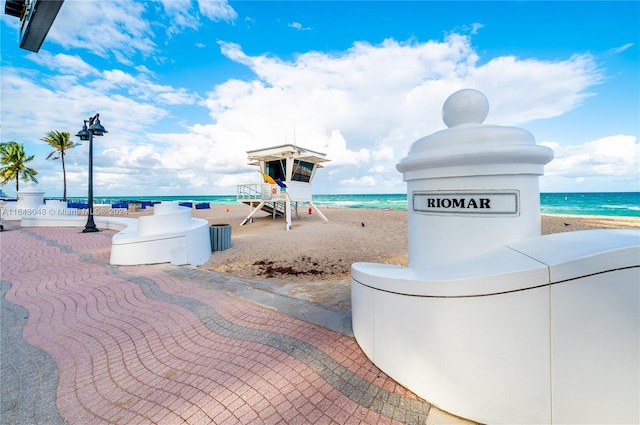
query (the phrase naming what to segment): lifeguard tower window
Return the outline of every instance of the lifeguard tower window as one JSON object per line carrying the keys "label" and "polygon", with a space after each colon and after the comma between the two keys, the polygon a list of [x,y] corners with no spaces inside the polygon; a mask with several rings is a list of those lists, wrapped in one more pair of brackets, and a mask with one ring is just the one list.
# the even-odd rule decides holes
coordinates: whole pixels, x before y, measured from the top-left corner
{"label": "lifeguard tower window", "polygon": [[293,181],[310,182],[311,176],[315,164],[307,162],[298,160],[294,160],[294,164],[292,178]]}
{"label": "lifeguard tower window", "polygon": [[284,160],[275,160],[266,162],[266,173],[275,180],[275,179],[279,179],[282,181],[286,181],[285,167]]}

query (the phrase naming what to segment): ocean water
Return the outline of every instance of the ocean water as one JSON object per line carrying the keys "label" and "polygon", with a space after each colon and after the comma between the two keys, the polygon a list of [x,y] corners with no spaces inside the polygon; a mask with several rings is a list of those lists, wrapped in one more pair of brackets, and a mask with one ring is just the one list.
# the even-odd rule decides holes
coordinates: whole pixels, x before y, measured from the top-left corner
{"label": "ocean water", "polygon": [[[640,217],[640,192],[596,192],[592,193],[541,193],[541,213],[546,214],[617,216]],[[333,195],[321,194],[313,196],[313,202],[317,207],[344,208],[367,208],[407,210],[407,194],[371,194]],[[123,201],[174,201],[200,203],[206,202],[212,205],[226,205],[238,203],[235,196],[201,195],[203,196],[133,196],[111,197],[94,197],[95,204],[110,204]],[[77,202],[86,202],[86,198],[68,198]]]}
{"label": "ocean water", "polygon": [[640,217],[640,192],[596,192],[592,193],[541,193],[541,212],[548,214],[587,215],[610,216],[623,216]]}
{"label": "ocean water", "polygon": [[[544,193],[540,194],[541,213],[548,214],[583,215],[640,217],[640,192],[609,192],[605,193]],[[386,208],[407,210],[407,194],[363,195],[314,195],[314,204],[320,206],[358,208]]]}

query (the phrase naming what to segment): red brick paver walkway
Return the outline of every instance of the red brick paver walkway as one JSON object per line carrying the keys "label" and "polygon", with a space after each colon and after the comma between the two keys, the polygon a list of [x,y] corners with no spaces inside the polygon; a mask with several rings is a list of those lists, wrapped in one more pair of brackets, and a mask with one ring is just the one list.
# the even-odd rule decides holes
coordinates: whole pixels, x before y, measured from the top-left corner
{"label": "red brick paver walkway", "polygon": [[[430,406],[378,370],[363,354],[354,339],[170,275],[157,266],[113,267],[108,262],[112,231],[82,234],[77,228],[21,228],[9,222],[0,236],[3,292],[2,391],[2,423],[137,424],[294,423],[425,423]],[[55,395],[47,401],[47,388],[56,388]],[[13,322],[4,318],[12,311]],[[23,341],[15,332],[21,327]],[[13,331],[4,326],[14,322]]]}

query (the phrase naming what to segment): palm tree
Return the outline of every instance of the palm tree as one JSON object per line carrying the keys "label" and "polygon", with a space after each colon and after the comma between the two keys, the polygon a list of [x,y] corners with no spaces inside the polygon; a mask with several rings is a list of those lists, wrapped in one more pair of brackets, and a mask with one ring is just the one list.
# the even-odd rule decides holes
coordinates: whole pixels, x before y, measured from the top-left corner
{"label": "palm tree", "polygon": [[21,179],[25,182],[31,181],[38,184],[36,177],[37,171],[26,166],[26,163],[30,162],[34,159],[35,155],[27,156],[24,150],[24,144],[13,141],[0,143],[0,175],[1,179],[0,184],[4,185],[15,179],[16,183],[16,194],[18,193],[19,187],[19,180]]}
{"label": "palm tree", "polygon": [[50,131],[42,140],[46,142],[54,148],[55,150],[48,155],[46,159],[52,159],[54,160],[61,159],[63,174],[63,201],[66,201],[67,189],[66,179],[65,156],[66,151],[80,145],[70,140],[70,133],[66,132],[62,132],[55,130],[57,131]]}

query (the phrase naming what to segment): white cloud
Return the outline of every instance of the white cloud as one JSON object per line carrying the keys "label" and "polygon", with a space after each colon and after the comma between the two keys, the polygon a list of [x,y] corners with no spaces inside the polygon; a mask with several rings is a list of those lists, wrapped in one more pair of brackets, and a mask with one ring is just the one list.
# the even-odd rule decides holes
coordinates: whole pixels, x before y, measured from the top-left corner
{"label": "white cloud", "polygon": [[167,148],[163,157],[163,167],[174,170],[198,170],[204,174],[233,174],[247,171],[246,161],[246,152],[242,145],[233,144],[221,137],[224,133],[218,133],[213,126],[205,126],[197,125],[191,128],[191,132],[187,134],[176,134],[154,135],[154,139],[163,143]]}
{"label": "white cloud", "polygon": [[194,15],[191,4],[191,0],[160,0],[171,22],[168,27],[167,32],[170,35],[184,31],[186,29],[197,29],[200,24],[198,17]]}
{"label": "white cloud", "polygon": [[142,170],[160,168],[162,164],[161,163],[160,155],[156,152],[156,148],[152,145],[145,144],[145,145],[114,147],[107,148],[102,152],[96,160],[96,164],[105,167],[118,167],[124,169],[135,169]]}
{"label": "white cloud", "polygon": [[328,138],[321,148],[322,152],[327,154],[327,158],[329,158],[333,161],[324,166],[330,167],[344,165],[353,165],[363,163],[368,163],[371,155],[369,149],[363,148],[356,151],[351,150],[347,147],[347,143],[342,134],[338,130],[333,130]]}
{"label": "white cloud", "polygon": [[[476,88],[486,93],[491,104],[491,118],[498,124],[507,125],[560,115],[575,108],[589,96],[588,89],[599,83],[602,77],[591,56],[576,56],[557,62],[523,60],[513,57],[498,58],[478,67],[478,56],[472,48],[468,37],[452,34],[442,42],[399,42],[389,39],[378,45],[357,42],[347,51],[330,53],[310,52],[300,54],[289,62],[270,55],[249,56],[236,43],[220,42],[222,53],[230,59],[247,66],[256,73],[256,79],[246,81],[230,80],[215,87],[203,102],[215,123],[208,126],[210,134],[234,147],[237,156],[241,156],[242,151],[292,141],[294,127],[297,144],[326,153],[331,162],[325,165],[330,172],[324,177],[334,183],[339,180],[362,187],[373,185],[373,177],[353,176],[368,169],[377,170],[376,183],[397,181],[396,187],[402,187],[401,179],[394,166],[406,153],[414,140],[444,128],[439,114],[444,100],[456,90],[467,87]],[[317,178],[322,181],[325,171],[321,171]]]}
{"label": "white cloud", "polygon": [[217,179],[213,181],[214,186],[218,188],[230,187],[234,188],[238,185],[256,183],[260,181],[257,172],[252,173],[230,174],[219,175]]}
{"label": "white cloud", "polygon": [[[194,30],[199,28],[201,16],[213,21],[221,21],[232,22],[238,15],[226,0],[197,0],[197,10],[192,7],[191,0],[161,0],[157,2],[78,0],[68,0],[63,5],[48,36],[48,42],[55,42],[66,48],[80,48],[103,58],[115,58],[119,63],[131,66],[135,65],[134,56],[140,54],[146,57],[158,54],[157,45],[154,41],[158,34],[165,34],[170,37],[187,29]],[[148,8],[154,8],[161,3],[168,18],[166,23],[149,20],[146,13]],[[159,57],[159,61],[165,60]]]}
{"label": "white cloud", "polygon": [[[100,145],[121,144],[128,139],[134,143],[141,138],[134,135],[167,115],[167,111],[147,102],[110,91],[114,84],[105,84],[105,80],[97,80],[90,84],[63,84],[56,80],[51,80],[61,85],[50,87],[42,85],[39,73],[25,76],[19,69],[5,67],[2,74],[3,98],[2,120],[3,136],[34,143],[53,129],[69,132],[73,135],[82,128],[82,120],[99,112],[104,126],[109,130],[109,136],[100,139]],[[115,79],[120,82],[130,80],[119,74]]]}
{"label": "white cloud", "polygon": [[195,30],[199,28],[202,23],[199,15],[201,15],[212,21],[224,21],[231,22],[237,18],[237,14],[227,1],[223,0],[197,0],[197,11],[193,6],[191,0],[160,0],[170,20],[167,29],[167,34],[172,35],[183,32],[187,29]]}
{"label": "white cloud", "polygon": [[[440,108],[447,96],[460,88],[472,86],[487,93],[492,107],[492,115],[499,124],[509,124],[561,114],[575,107],[588,95],[587,89],[600,81],[601,76],[589,56],[577,56],[554,63],[529,60],[523,61],[513,57],[499,58],[477,67],[478,58],[465,36],[450,35],[444,42],[404,43],[388,40],[379,45],[360,43],[341,53],[307,52],[288,62],[267,55],[248,56],[238,44],[221,42],[221,51],[229,58],[252,69],[257,74],[254,80],[230,80],[215,87],[200,104],[208,108],[213,123],[193,124],[186,133],[152,134],[154,152],[147,154],[159,162],[136,165],[155,175],[160,187],[171,187],[184,178],[175,176],[170,183],[161,170],[174,170],[177,176],[194,176],[191,188],[252,182],[256,180],[242,181],[245,176],[252,176],[251,168],[246,165],[246,150],[292,142],[325,153],[331,161],[319,172],[317,180],[326,187],[321,192],[330,192],[339,186],[349,190],[381,190],[396,191],[404,186],[394,165],[407,153],[412,141],[445,127],[440,120]],[[129,85],[130,92],[135,92],[134,88],[161,91],[147,80],[134,78],[121,72],[105,72],[105,82]],[[125,144],[118,148],[117,157],[137,159]],[[539,86],[545,75],[555,83]],[[167,88],[167,93],[181,94],[180,90]],[[499,84],[506,86],[510,90],[498,90]],[[119,167],[127,166],[126,162],[120,161]]]}
{"label": "white cloud", "polygon": [[479,23],[473,23],[471,26],[470,34],[472,34],[473,35],[478,33],[480,29],[481,29],[485,26],[483,24]]}
{"label": "white cloud", "polygon": [[609,50],[609,53],[614,54],[618,54],[623,52],[634,46],[634,43],[627,43],[623,45],[618,47],[613,48]]}
{"label": "white cloud", "polygon": [[386,161],[393,160],[395,157],[393,149],[390,147],[382,147],[380,150],[374,153],[373,158],[376,161]]}
{"label": "white cloud", "polygon": [[43,50],[37,54],[31,52],[28,56],[29,59],[40,65],[63,74],[85,77],[89,75],[96,75],[100,73],[96,68],[86,62],[77,55],[59,54],[54,55],[47,51]]}
{"label": "white cloud", "polygon": [[214,21],[232,21],[237,18],[237,14],[234,9],[230,6],[226,0],[198,0],[198,3],[201,13],[208,18]]}
{"label": "white cloud", "polygon": [[600,83],[603,77],[602,71],[597,68],[594,57],[590,55],[575,55],[566,60],[553,62],[533,60],[534,59],[521,60],[512,56],[496,58],[475,70],[468,80],[472,87],[480,88],[489,99],[491,106],[490,114],[487,121],[508,125],[521,124],[532,120],[556,117],[574,109],[594,94],[587,90]]}
{"label": "white cloud", "polygon": [[126,63],[130,57],[137,53],[150,54],[154,52],[153,33],[148,21],[142,17],[148,3],[144,2],[120,1],[95,1],[68,1],[64,3],[48,35],[48,42],[55,42],[66,48],[81,48],[101,57],[106,58],[112,55],[122,63]]}
{"label": "white cloud", "polygon": [[125,86],[129,85],[136,84],[136,79],[131,75],[123,71],[118,69],[112,70],[105,70],[103,73],[104,80],[103,81],[105,88],[109,88],[121,86]]}
{"label": "white cloud", "polygon": [[180,105],[195,104],[198,100],[197,96],[190,93],[184,88],[176,88],[166,85],[160,85],[152,82],[143,74],[139,74],[135,76],[118,69],[108,70],[103,72],[104,80],[95,82],[95,87],[102,87],[107,90],[118,88],[126,88],[130,94],[141,100],[150,101],[170,105]]}
{"label": "white cloud", "polygon": [[554,150],[555,159],[545,166],[545,175],[541,180],[541,191],[567,191],[568,186],[574,191],[636,191],[640,190],[640,146],[634,136],[618,135],[601,138],[578,145],[563,146],[556,141],[539,143]]}
{"label": "white cloud", "polygon": [[602,138],[579,145],[564,146],[556,142],[541,142],[540,144],[548,147],[555,151],[555,159],[545,167],[545,174],[579,178],[595,174],[606,176],[639,176],[640,170],[640,146],[634,136],[617,135]]}
{"label": "white cloud", "polygon": [[288,26],[297,30],[306,31],[310,31],[311,29],[311,27],[304,27],[301,23],[297,22],[291,22]]}
{"label": "white cloud", "polygon": [[[603,79],[591,55],[576,55],[561,61],[522,60],[511,56],[495,58],[481,65],[469,37],[451,33],[444,41],[400,42],[390,39],[376,45],[359,41],[346,51],[327,53],[310,51],[285,60],[270,54],[248,55],[238,43],[218,42],[223,56],[250,69],[256,77],[244,80],[230,79],[201,94],[167,84],[143,65],[137,65],[134,71],[124,66],[98,70],[79,56],[42,54],[33,60],[50,69],[64,68],[65,75],[45,79],[40,72],[3,68],[3,111],[3,133],[18,137],[40,137],[52,129],[78,131],[83,119],[98,111],[109,134],[97,141],[97,187],[112,194],[235,193],[235,184],[260,181],[254,169],[246,165],[246,150],[291,143],[326,153],[330,161],[316,178],[316,192],[357,191],[399,192],[405,189],[401,175],[394,169],[416,139],[445,128],[441,120],[441,105],[450,94],[464,87],[477,88],[486,94],[492,107],[487,122],[510,125],[562,115],[576,108],[593,94],[589,91]],[[550,144],[556,151],[556,160],[547,167],[547,178],[559,177],[589,181],[594,175],[619,176],[638,171],[637,142],[620,136],[588,142],[578,148]],[[143,38],[153,33],[142,18],[145,7],[153,7],[153,3],[140,3],[86,2],[109,16],[112,27],[105,39],[89,34],[57,34],[57,41],[66,46],[93,49],[100,55],[118,54],[124,64],[135,52],[148,54],[155,46]],[[176,106],[196,105],[207,110],[211,119],[187,121],[183,130],[158,128],[160,121],[173,115]],[[200,11],[210,19],[232,20],[236,17],[226,2],[199,2]],[[178,10],[187,3],[164,2],[164,6],[177,24],[188,17]],[[64,6],[87,19],[86,3],[73,1]],[[48,165],[42,170],[59,176],[59,170]],[[71,21],[57,21],[58,27],[69,27]],[[79,158],[87,153],[85,145],[76,152]],[[69,172],[82,176],[83,169],[79,166]],[[119,37],[108,39],[115,29],[121,32]]]}
{"label": "white cloud", "polygon": [[376,186],[377,184],[376,178],[372,176],[361,176],[361,177],[345,179],[340,183],[346,186],[356,186],[360,187],[364,186],[365,187],[370,186],[368,187]]}

